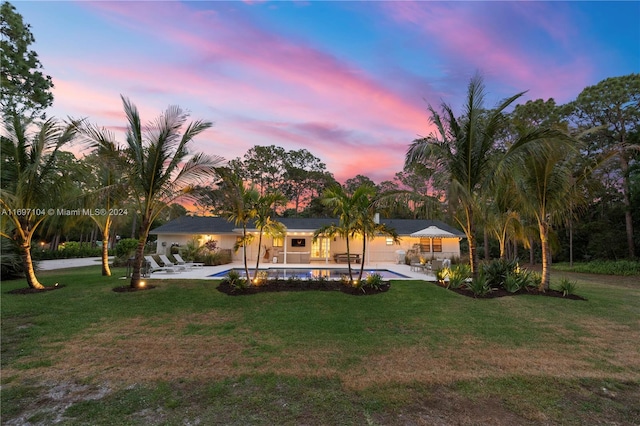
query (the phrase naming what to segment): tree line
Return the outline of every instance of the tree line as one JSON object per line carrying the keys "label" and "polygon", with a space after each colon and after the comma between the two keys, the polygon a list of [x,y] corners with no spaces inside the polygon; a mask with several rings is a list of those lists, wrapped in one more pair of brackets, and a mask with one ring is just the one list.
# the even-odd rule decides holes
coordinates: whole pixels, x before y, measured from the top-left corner
{"label": "tree line", "polygon": [[[44,74],[36,53],[28,48],[34,41],[28,25],[7,1],[1,5],[2,56],[1,99],[3,130],[1,137],[1,237],[18,251],[29,286],[42,288],[33,270],[30,247],[44,236],[55,242],[81,224],[92,223],[103,239],[103,275],[110,275],[106,252],[115,228],[130,227],[138,240],[131,285],[138,286],[146,239],[154,224],[185,212],[180,205],[194,206],[199,213],[224,215],[240,224],[246,223],[238,204],[245,196],[246,208],[266,226],[277,216],[350,216],[339,209],[355,196],[364,193],[368,206],[360,211],[376,211],[393,218],[438,218],[459,226],[466,234],[472,271],[476,273],[481,251],[483,256],[518,257],[518,250],[528,248],[532,262],[539,252],[543,267],[543,285],[548,286],[551,255],[572,259],[635,257],[640,243],[637,230],[640,225],[640,143],[638,127],[640,120],[640,73],[608,78],[583,90],[574,101],[558,106],[553,99],[516,103],[526,92],[515,94],[492,108],[485,105],[486,90],[480,74],[471,78],[462,112],[445,103],[428,109],[434,132],[408,143],[404,167],[393,179],[376,184],[363,174],[339,184],[323,162],[305,149],[289,151],[277,146],[254,146],[241,158],[231,159],[191,152],[192,142],[213,123],[205,120],[194,120],[179,106],[170,106],[158,117],[145,126],[133,101],[121,96],[127,123],[126,139],[119,141],[114,133],[87,120],[60,120],[46,117],[46,109],[53,104],[52,79]],[[90,153],[80,159],[64,149],[72,143],[82,144]],[[97,213],[79,216],[49,213],[58,209]],[[363,225],[372,236],[372,224]]]}

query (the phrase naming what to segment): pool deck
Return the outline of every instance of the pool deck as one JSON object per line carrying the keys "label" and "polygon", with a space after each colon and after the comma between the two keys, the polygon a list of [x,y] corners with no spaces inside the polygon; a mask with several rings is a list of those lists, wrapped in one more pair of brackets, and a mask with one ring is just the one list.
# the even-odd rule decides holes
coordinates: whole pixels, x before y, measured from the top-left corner
{"label": "pool deck", "polygon": [[[199,267],[193,268],[175,273],[168,273],[160,271],[151,274],[151,279],[220,279],[209,276],[215,274],[234,268],[244,268],[243,263],[233,263],[224,265]],[[413,271],[409,265],[390,263],[374,263],[370,264],[365,264],[365,271],[373,269],[384,269],[401,274],[408,278],[392,278],[392,280],[411,280],[436,281],[436,277],[429,272]],[[303,264],[282,264],[260,263],[259,269],[278,268],[284,268],[293,269],[297,268],[310,269],[316,268],[329,269],[346,269],[348,264],[323,263]],[[359,274],[360,264],[352,265],[354,275]],[[255,263],[249,266],[249,273],[251,274],[255,268]]]}
{"label": "pool deck", "polygon": [[[209,277],[211,275],[234,268],[243,268],[244,264],[236,263],[214,266],[197,267],[175,273],[168,273],[161,271],[150,274],[152,279],[220,279]],[[431,272],[414,271],[410,265],[391,263],[373,263],[369,264],[365,264],[365,272],[369,269],[384,269],[407,276],[409,278],[391,278],[394,280],[411,280],[436,281],[436,277]],[[95,258],[47,260],[38,262],[38,270],[50,270],[88,266],[99,266],[101,259]],[[275,268],[312,268],[347,269],[347,263],[314,263],[310,264],[282,264],[262,263],[259,265],[260,269]],[[123,268],[114,268],[112,272],[114,276],[122,274]],[[355,275],[359,272],[360,264],[351,264]],[[255,267],[255,263],[249,265],[249,271],[252,272]]]}

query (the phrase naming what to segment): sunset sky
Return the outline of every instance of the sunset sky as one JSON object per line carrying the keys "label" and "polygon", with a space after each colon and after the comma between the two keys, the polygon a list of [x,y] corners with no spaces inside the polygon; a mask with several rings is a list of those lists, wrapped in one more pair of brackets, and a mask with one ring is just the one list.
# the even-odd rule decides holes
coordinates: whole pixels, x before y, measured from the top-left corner
{"label": "sunset sky", "polygon": [[196,139],[195,150],[230,158],[240,157],[254,145],[279,145],[290,151],[305,148],[321,159],[340,182],[361,173],[380,183],[401,170],[408,145],[414,138],[431,133],[426,108],[446,100],[458,113],[470,78],[478,70],[484,75],[488,93],[487,106],[494,106],[500,99],[528,89],[521,101],[553,97],[558,104],[572,101],[585,88],[606,78],[640,72],[640,2],[388,2],[308,1],[286,2],[244,2],[12,1],[37,40],[33,47],[54,83],[54,105],[47,114],[61,118],[86,117],[93,123],[119,131],[126,125],[119,95],[126,95],[139,107],[144,122],[152,120],[168,106],[176,104],[191,111],[192,118],[214,121],[214,127]]}

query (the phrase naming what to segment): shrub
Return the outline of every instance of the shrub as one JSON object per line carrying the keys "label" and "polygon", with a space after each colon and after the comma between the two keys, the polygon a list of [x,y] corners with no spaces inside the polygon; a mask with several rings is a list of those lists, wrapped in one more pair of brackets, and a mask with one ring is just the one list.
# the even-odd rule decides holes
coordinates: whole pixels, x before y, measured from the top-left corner
{"label": "shrub", "polygon": [[473,292],[475,296],[483,296],[487,294],[493,290],[488,281],[485,275],[482,270],[481,270],[477,277],[467,284],[467,288]]}
{"label": "shrub", "polygon": [[518,260],[496,259],[488,263],[484,264],[481,268],[485,275],[489,286],[493,288],[498,288],[503,286],[506,279],[509,274],[513,274],[518,268]]}
{"label": "shrub", "polygon": [[438,282],[443,283],[445,282],[445,279],[448,275],[449,269],[447,268],[442,268],[435,271],[435,275]]}
{"label": "shrub", "polygon": [[452,289],[460,288],[471,275],[471,270],[469,265],[465,264],[458,264],[451,267],[449,271],[449,280],[446,288],[454,288]]}
{"label": "shrub", "polygon": [[504,289],[510,293],[515,293],[521,289],[521,281],[516,274],[509,274],[505,279],[503,285]]}
{"label": "shrub", "polygon": [[575,293],[577,286],[576,282],[570,281],[566,278],[562,278],[559,285],[559,289],[563,294],[563,296],[571,295]]}
{"label": "shrub", "polygon": [[[4,281],[5,280],[20,278],[24,276],[24,271],[21,257],[18,252],[18,249],[14,241],[4,238],[0,238],[0,279]],[[35,270],[36,264],[33,260]]]}
{"label": "shrub", "polygon": [[574,263],[574,266],[571,268],[568,263],[564,263],[554,264],[553,267],[558,270],[598,274],[627,276],[636,275],[640,275],[640,261],[622,260],[612,261],[596,260],[591,262],[579,263]]}
{"label": "shrub", "polygon": [[383,276],[377,273],[373,273],[368,275],[365,280],[365,285],[370,288],[378,290],[380,290],[384,283]]}
{"label": "shrub", "polygon": [[249,280],[245,278],[241,278],[239,272],[235,270],[230,270],[227,276],[227,280],[234,291],[247,289],[250,285]]}
{"label": "shrub", "polygon": [[116,245],[115,250],[116,257],[120,258],[127,259],[133,256],[136,250],[138,243],[137,239],[130,238],[121,239]]}
{"label": "shrub", "polygon": [[194,238],[187,242],[185,246],[181,248],[181,255],[185,261],[197,261],[196,259],[202,251],[202,247],[198,245],[198,239],[194,237]]}

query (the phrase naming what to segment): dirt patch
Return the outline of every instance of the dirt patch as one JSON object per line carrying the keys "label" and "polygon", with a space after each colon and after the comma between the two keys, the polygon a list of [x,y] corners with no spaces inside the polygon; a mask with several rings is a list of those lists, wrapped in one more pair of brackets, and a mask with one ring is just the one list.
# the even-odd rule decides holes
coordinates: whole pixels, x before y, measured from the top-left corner
{"label": "dirt patch", "polygon": [[601,322],[575,324],[590,331],[577,341],[571,338],[567,344],[555,344],[553,349],[546,347],[507,347],[466,336],[441,348],[419,342],[409,346],[385,349],[369,354],[352,354],[341,348],[308,342],[296,347],[287,346],[273,336],[257,335],[249,330],[235,329],[230,333],[217,332],[234,321],[232,317],[213,311],[181,317],[149,320],[140,318],[94,327],[60,347],[58,342],[51,366],[26,370],[3,371],[6,375],[55,382],[70,380],[84,381],[97,377],[106,381],[132,384],[165,380],[214,380],[246,374],[272,373],[302,377],[332,377],[341,379],[347,388],[362,389],[385,383],[404,383],[449,384],[460,380],[517,375],[545,376],[571,379],[584,377],[640,380],[640,354],[637,343],[640,339],[640,332],[629,327]]}

